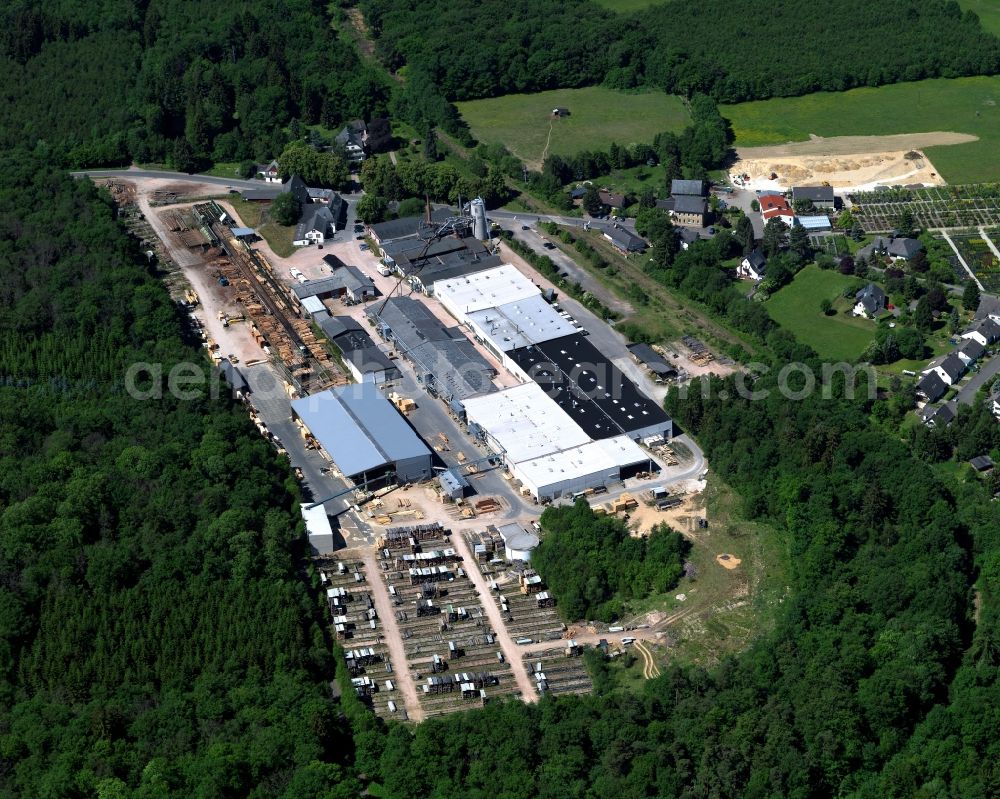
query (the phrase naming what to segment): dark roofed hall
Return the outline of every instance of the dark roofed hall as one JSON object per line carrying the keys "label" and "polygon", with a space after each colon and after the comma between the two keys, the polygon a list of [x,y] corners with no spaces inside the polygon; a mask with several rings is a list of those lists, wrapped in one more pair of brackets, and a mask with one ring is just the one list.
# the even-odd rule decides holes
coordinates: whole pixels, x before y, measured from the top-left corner
{"label": "dark roofed hall", "polygon": [[618,228],[609,228],[604,230],[604,235],[620,250],[624,252],[642,252],[646,250],[647,246],[646,242],[642,239],[626,230]]}
{"label": "dark roofed hall", "polygon": [[792,197],[794,202],[807,200],[814,203],[832,204],[834,201],[834,192],[832,187],[828,186],[801,186],[792,188]]}
{"label": "dark roofed hall", "polygon": [[969,462],[972,467],[977,471],[983,472],[993,468],[993,460],[987,455],[983,455],[972,458]]}
{"label": "dark roofed hall", "polygon": [[663,359],[650,345],[643,343],[634,343],[627,346],[632,356],[636,359],[652,372],[660,377],[668,377],[677,375],[677,370]]}
{"label": "dark roofed hall", "polygon": [[[374,238],[380,243],[416,235],[419,230],[421,223],[426,218],[422,215],[397,219],[371,225],[369,229]],[[432,222],[441,224],[453,214],[449,208],[438,208],[432,210],[431,216]]]}
{"label": "dark roofed hall", "polygon": [[691,195],[698,196],[704,196],[705,192],[704,182],[700,180],[694,180],[672,179],[670,193],[675,196]]}

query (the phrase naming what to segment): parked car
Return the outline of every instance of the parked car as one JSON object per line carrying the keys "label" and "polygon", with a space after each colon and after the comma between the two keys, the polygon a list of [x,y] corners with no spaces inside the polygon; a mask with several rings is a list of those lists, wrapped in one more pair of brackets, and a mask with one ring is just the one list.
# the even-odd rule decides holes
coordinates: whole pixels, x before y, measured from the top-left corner
{"label": "parked car", "polygon": [[363,242],[360,246],[360,250],[363,251],[368,251],[370,248],[368,244]]}
{"label": "parked car", "polygon": [[527,225],[522,225],[521,228],[522,231],[527,231],[531,228]]}
{"label": "parked car", "polygon": [[545,242],[543,246],[546,250],[551,250],[555,249],[555,245],[553,243],[549,242]]}

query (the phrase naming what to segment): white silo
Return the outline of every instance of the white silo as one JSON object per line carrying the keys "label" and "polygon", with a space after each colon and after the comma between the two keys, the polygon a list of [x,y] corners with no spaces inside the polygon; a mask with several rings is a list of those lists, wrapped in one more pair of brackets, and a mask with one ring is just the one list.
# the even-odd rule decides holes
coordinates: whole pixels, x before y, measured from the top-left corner
{"label": "white silo", "polygon": [[482,241],[488,241],[490,237],[489,225],[486,214],[485,204],[482,198],[476,198],[470,202],[470,211],[473,221],[473,233],[476,238]]}

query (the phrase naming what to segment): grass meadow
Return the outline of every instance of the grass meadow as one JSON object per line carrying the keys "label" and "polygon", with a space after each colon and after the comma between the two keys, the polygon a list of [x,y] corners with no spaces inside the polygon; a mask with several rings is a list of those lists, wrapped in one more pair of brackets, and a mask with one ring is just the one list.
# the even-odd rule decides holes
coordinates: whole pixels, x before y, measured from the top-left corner
{"label": "grass meadow", "polygon": [[[548,154],[572,155],[583,150],[606,150],[613,141],[623,145],[651,142],[656,133],[667,130],[680,131],[689,123],[689,115],[683,101],[678,97],[658,92],[627,94],[600,87],[555,90],[531,94],[520,94],[458,103],[457,107],[478,141],[504,144],[514,155],[535,166],[540,163],[546,150]],[[570,116],[553,120],[551,110],[557,107],[569,108]]]}
{"label": "grass meadow", "polygon": [[[875,322],[850,315],[853,301],[841,297],[844,290],[857,282],[858,278],[842,275],[834,270],[822,270],[813,264],[801,270],[790,284],[777,291],[766,303],[767,310],[775,321],[794,335],[800,342],[813,348],[822,358],[833,361],[853,361],[859,357],[874,337]],[[822,299],[830,299],[837,314],[825,317],[820,309]]]}

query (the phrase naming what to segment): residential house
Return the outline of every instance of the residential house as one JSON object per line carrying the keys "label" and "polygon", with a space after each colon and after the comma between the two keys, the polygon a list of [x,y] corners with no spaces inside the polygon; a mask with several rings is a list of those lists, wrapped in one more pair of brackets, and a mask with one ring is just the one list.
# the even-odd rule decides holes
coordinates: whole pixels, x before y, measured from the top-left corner
{"label": "residential house", "polygon": [[783,195],[773,194],[766,194],[759,196],[758,200],[762,216],[765,222],[775,218],[779,219],[790,227],[795,223],[795,215],[793,210]]}
{"label": "residential house", "polygon": [[935,402],[943,396],[947,392],[948,386],[936,371],[930,371],[922,376],[921,380],[917,383],[916,388],[917,394],[929,403]]}
{"label": "residential house", "polygon": [[992,412],[1000,421],[1000,382],[996,382],[993,387],[988,401]]}
{"label": "residential house", "polygon": [[956,417],[955,406],[954,402],[950,402],[939,406],[926,405],[921,411],[919,415],[924,424],[931,428],[940,427],[944,427],[951,423]]}
{"label": "residential house", "polygon": [[647,244],[644,240],[621,228],[615,227],[605,229],[603,232],[604,237],[608,240],[620,251],[626,255],[633,252],[644,252],[647,248]]}
{"label": "residential house", "polygon": [[927,369],[923,370],[921,374],[926,375],[932,373],[936,373],[945,384],[949,386],[954,385],[966,371],[967,367],[964,361],[956,354],[953,352],[945,356],[930,362]]}
{"label": "residential house", "polygon": [[751,253],[744,257],[737,267],[736,273],[739,278],[748,278],[755,281],[761,281],[765,275],[766,267],[766,258],[760,250],[754,249]]}
{"label": "residential house", "polygon": [[975,314],[975,321],[980,321],[989,318],[1000,325],[1000,297],[988,294],[982,294],[979,305]]}
{"label": "residential house", "polygon": [[960,338],[975,340],[985,347],[1000,341],[1000,324],[992,319],[992,317],[986,317],[975,322],[971,328],[960,334]]}
{"label": "residential house", "polygon": [[972,458],[968,463],[978,472],[986,472],[993,468],[994,464],[991,458],[987,455],[983,455]]}
{"label": "residential house", "polygon": [[792,200],[794,205],[804,201],[810,202],[814,208],[831,209],[835,208],[835,202],[833,188],[829,186],[803,186],[792,188]]}
{"label": "residential house", "polygon": [[982,358],[986,351],[985,346],[979,341],[974,338],[967,338],[954,351],[964,362],[968,366]]}
{"label": "residential house", "polygon": [[878,236],[869,244],[859,250],[856,257],[869,258],[873,255],[889,256],[893,261],[908,261],[925,248],[923,244],[916,239],[901,237],[886,237]]}
{"label": "residential house", "polygon": [[269,183],[281,183],[280,168],[277,160],[272,160],[268,165],[261,164],[256,166],[257,177]]}
{"label": "residential house", "polygon": [[679,241],[680,250],[688,250],[691,245],[700,239],[698,232],[692,229],[683,227],[677,227],[677,234]]}
{"label": "residential house", "polygon": [[853,310],[854,315],[872,319],[887,308],[887,297],[884,291],[874,283],[870,283],[856,294],[856,303]]}
{"label": "residential house", "polygon": [[344,151],[349,161],[354,162],[363,161],[365,156],[365,135],[368,129],[362,120],[352,120],[335,137],[335,144]]}
{"label": "residential house", "polygon": [[614,209],[621,209],[625,207],[626,203],[626,199],[624,195],[615,193],[603,189],[599,191],[599,196],[602,203]]}
{"label": "residential house", "polygon": [[297,246],[304,246],[314,244],[321,246],[335,233],[335,222],[330,209],[327,205],[317,204],[308,204],[303,207],[302,212],[293,237],[293,244]]}
{"label": "residential house", "polygon": [[583,186],[575,186],[570,189],[569,194],[571,198],[574,202],[581,201],[587,192],[587,187]]}
{"label": "residential house", "polygon": [[669,213],[676,224],[683,226],[700,228],[705,226],[707,211],[707,204],[705,198],[694,195],[678,195],[673,197],[673,208]]}

